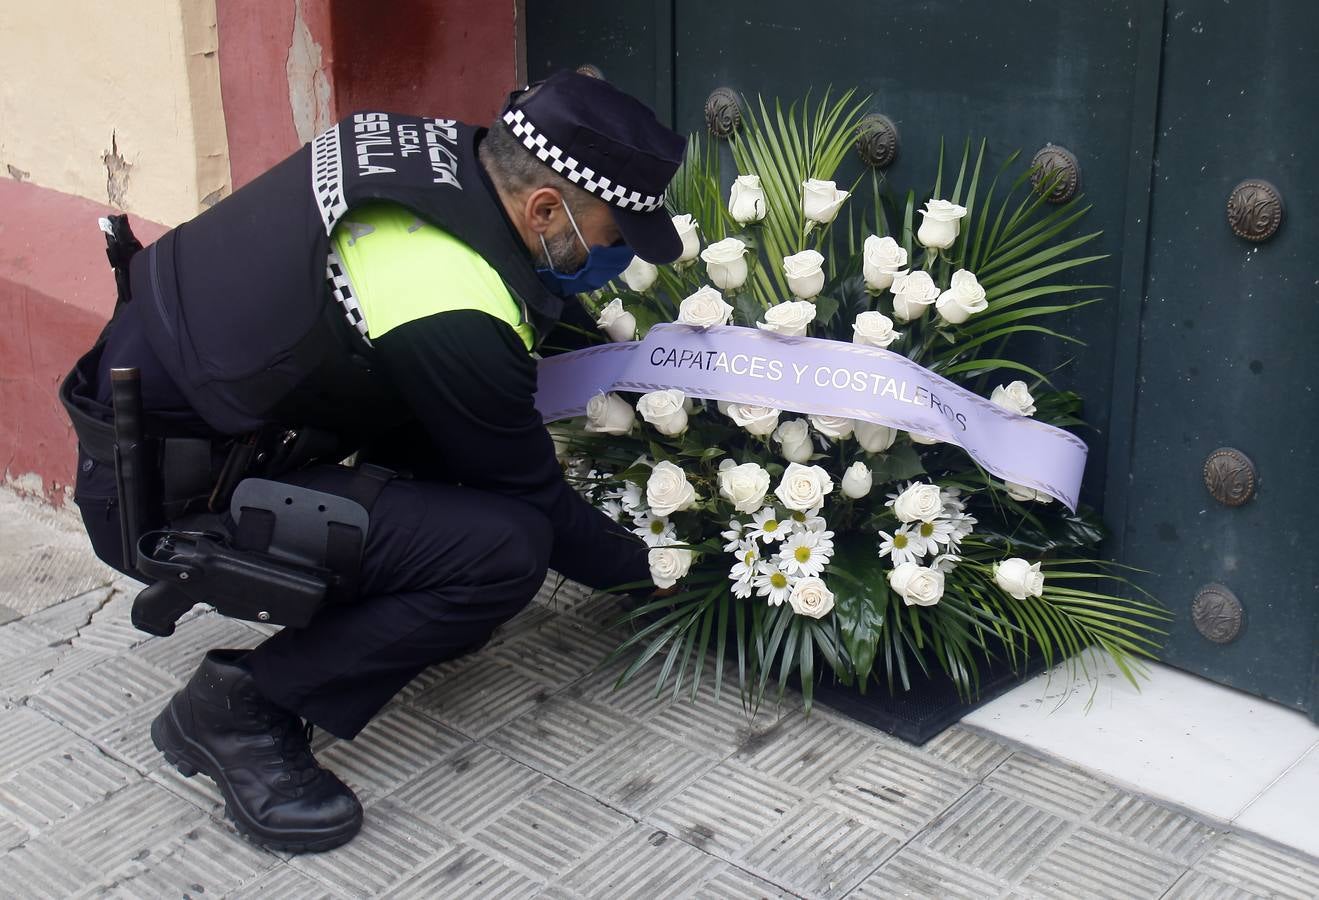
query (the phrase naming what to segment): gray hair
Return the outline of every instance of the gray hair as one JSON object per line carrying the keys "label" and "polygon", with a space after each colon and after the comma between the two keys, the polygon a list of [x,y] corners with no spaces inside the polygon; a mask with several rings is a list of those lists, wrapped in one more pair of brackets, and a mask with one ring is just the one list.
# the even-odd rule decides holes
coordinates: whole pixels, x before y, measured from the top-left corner
{"label": "gray hair", "polygon": [[[554,188],[560,192],[572,213],[576,215],[598,198],[558,174],[532,154],[506,126],[501,117],[496,118],[479,147],[480,161],[502,190],[519,196],[543,187]],[[526,92],[518,99],[523,102],[536,92],[538,87]]]}

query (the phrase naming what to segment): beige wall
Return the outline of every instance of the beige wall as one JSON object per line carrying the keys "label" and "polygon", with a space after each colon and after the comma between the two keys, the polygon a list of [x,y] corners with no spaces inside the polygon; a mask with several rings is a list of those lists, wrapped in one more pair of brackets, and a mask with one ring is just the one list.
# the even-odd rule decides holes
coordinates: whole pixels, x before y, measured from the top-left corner
{"label": "beige wall", "polygon": [[7,4],[0,30],[0,177],[11,177],[105,203],[169,225],[185,220],[230,191],[229,160],[221,100],[214,0],[49,0]]}

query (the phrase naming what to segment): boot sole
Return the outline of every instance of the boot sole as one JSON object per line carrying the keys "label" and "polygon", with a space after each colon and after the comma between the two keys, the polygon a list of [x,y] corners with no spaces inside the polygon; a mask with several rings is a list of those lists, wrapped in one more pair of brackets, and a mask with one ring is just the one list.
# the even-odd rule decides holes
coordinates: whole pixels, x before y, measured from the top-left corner
{"label": "boot sole", "polygon": [[259,826],[248,818],[224,779],[216,776],[223,770],[208,750],[185,736],[170,704],[152,721],[150,732],[153,743],[169,764],[186,779],[200,773],[214,781],[225,801],[224,812],[240,834],[252,843],[273,851],[296,853],[321,852],[341,846],[353,838],[361,828],[362,820],[360,815],[355,821],[332,831],[280,831]]}

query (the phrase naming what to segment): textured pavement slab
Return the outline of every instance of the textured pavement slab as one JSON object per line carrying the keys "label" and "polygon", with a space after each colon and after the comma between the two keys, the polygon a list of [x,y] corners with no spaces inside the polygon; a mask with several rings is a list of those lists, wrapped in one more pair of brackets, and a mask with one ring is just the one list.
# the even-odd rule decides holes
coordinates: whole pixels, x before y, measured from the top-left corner
{"label": "textured pavement slab", "polygon": [[[146,725],[210,646],[254,646],[271,630],[201,612],[184,621],[171,639],[148,638],[126,624],[135,585],[101,571],[84,559],[41,589],[0,582],[31,611],[0,624],[0,897],[482,898],[1030,897],[1306,898],[1319,896],[1319,862],[1216,822],[1193,817],[1055,760],[958,725],[918,749],[820,707],[806,716],[796,696],[748,716],[732,684],[714,685],[708,671],[700,702],[654,696],[648,680],[613,689],[620,666],[598,666],[612,647],[613,600],[550,581],[537,602],[503,628],[482,652],[432,668],[411,685],[352,743],[317,736],[318,757],[355,788],[368,810],[358,839],[330,853],[296,857],[266,852],[242,840],[223,817],[222,800],[210,780],[178,776],[151,746]],[[16,549],[0,544],[0,572],[8,558],[62,541],[60,521],[23,518],[28,539]]]}

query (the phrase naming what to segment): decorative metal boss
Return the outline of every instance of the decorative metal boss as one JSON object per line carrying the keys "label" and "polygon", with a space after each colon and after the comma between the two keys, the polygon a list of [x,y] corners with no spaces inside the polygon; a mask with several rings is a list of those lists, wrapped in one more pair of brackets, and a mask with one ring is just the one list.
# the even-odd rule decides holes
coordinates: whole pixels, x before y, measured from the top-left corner
{"label": "decorative metal boss", "polygon": [[740,127],[742,116],[739,97],[731,87],[717,87],[708,97],[703,110],[708,129],[715,138],[725,139],[731,137]]}
{"label": "decorative metal boss", "polygon": [[1279,191],[1269,182],[1257,179],[1249,179],[1238,184],[1230,194],[1227,205],[1227,216],[1229,224],[1234,234],[1251,242],[1263,242],[1272,237],[1280,227],[1284,212],[1283,202]]}
{"label": "decorative metal boss", "polygon": [[1191,613],[1194,626],[1208,640],[1221,644],[1229,643],[1238,637],[1242,629],[1244,614],[1242,604],[1233,592],[1222,584],[1213,583],[1205,586],[1198,592],[1192,604]]}
{"label": "decorative metal boss", "polygon": [[1234,448],[1219,448],[1209,455],[1203,466],[1203,477],[1206,488],[1215,500],[1227,506],[1234,507],[1242,506],[1253,498],[1256,490],[1257,472],[1255,465],[1245,454]]}
{"label": "decorative metal boss", "polygon": [[873,168],[883,169],[892,165],[896,160],[899,149],[899,135],[896,126],[887,116],[877,113],[872,113],[862,118],[856,127],[855,149],[864,164]]}
{"label": "decorative metal boss", "polygon": [[1069,150],[1064,147],[1048,143],[1034,155],[1031,165],[1033,172],[1031,179],[1033,188],[1038,191],[1042,185],[1052,184],[1053,188],[1046,198],[1048,202],[1056,204],[1066,203],[1078,193],[1080,176],[1078,158]]}

